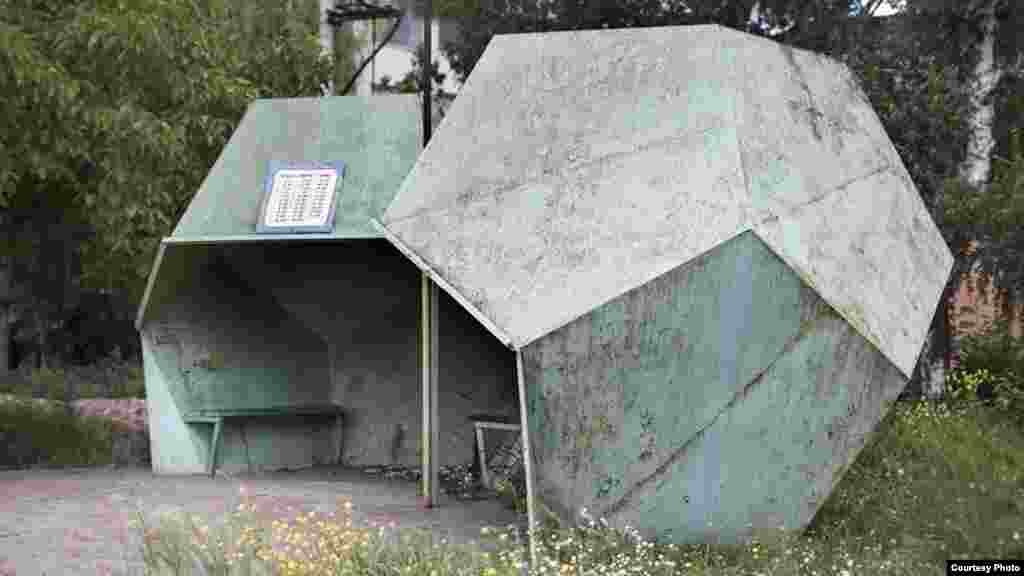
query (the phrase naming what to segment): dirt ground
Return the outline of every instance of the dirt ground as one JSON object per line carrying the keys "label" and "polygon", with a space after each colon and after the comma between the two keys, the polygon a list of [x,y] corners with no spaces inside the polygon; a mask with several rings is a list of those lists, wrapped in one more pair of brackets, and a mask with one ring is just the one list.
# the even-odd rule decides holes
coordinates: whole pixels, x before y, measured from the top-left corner
{"label": "dirt ground", "polygon": [[483,526],[507,526],[521,520],[495,500],[459,501],[443,496],[440,505],[427,511],[418,507],[414,482],[371,478],[355,470],[321,467],[300,471],[212,478],[200,476],[158,477],[145,468],[69,470],[0,471],[0,576],[114,575],[139,573],[141,569],[137,545],[138,535],[127,524],[142,509],[151,520],[164,513],[182,511],[199,515],[216,524],[238,504],[242,486],[261,515],[285,518],[304,511],[326,513],[334,510],[338,497],[350,497],[355,507],[354,522],[364,525],[386,525],[393,522],[398,526],[426,528],[457,543],[477,539]]}

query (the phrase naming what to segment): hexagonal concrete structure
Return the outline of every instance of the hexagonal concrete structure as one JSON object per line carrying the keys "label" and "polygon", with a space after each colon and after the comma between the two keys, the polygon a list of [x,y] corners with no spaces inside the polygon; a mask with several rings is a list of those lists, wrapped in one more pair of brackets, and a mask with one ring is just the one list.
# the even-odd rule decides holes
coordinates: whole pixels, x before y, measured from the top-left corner
{"label": "hexagonal concrete structure", "polygon": [[699,26],[495,36],[380,222],[389,239],[521,356],[536,503],[568,519],[584,508],[649,535],[679,541],[744,539],[751,528],[804,527],[909,379],[953,260],[875,113],[848,69],[833,60],[721,27]]}

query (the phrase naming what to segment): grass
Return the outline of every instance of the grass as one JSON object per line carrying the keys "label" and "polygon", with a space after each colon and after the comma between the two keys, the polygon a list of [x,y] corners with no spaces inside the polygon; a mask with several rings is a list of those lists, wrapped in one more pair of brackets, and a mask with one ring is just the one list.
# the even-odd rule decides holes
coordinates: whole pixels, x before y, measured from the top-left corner
{"label": "grass", "polygon": [[[947,404],[917,401],[896,405],[803,534],[765,534],[743,546],[702,545],[670,546],[645,541],[634,531],[616,532],[601,520],[584,517],[578,527],[545,526],[537,535],[541,558],[532,573],[540,575],[770,575],[944,574],[947,558],[1024,558],[1024,434],[1015,420],[991,406],[972,401]],[[462,574],[493,576],[522,575],[528,552],[514,530],[495,530],[483,536],[487,547],[437,543],[429,533],[354,526],[351,521],[352,503],[343,502],[331,516],[305,515],[267,525],[243,497],[237,513],[216,529],[183,517],[153,527],[140,524],[141,544],[150,574],[409,575],[440,576]]]}

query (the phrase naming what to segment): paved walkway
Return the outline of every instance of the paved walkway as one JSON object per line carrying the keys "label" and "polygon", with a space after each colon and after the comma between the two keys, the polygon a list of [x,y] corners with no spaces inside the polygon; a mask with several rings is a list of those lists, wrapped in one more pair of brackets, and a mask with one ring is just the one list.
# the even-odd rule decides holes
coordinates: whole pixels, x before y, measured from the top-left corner
{"label": "paved walkway", "polygon": [[505,526],[518,521],[516,515],[493,500],[466,502],[443,497],[440,507],[425,511],[417,506],[415,483],[371,478],[357,471],[334,468],[317,468],[308,470],[233,477],[156,477],[147,469],[120,469],[0,471],[0,576],[116,575],[140,573],[136,533],[127,526],[140,508],[152,519],[162,513],[183,510],[215,522],[236,507],[243,484],[260,513],[280,517],[311,511],[325,513],[334,510],[339,497],[350,497],[355,507],[355,523],[385,525],[394,521],[398,526],[428,528],[459,543],[477,539],[483,526]]}

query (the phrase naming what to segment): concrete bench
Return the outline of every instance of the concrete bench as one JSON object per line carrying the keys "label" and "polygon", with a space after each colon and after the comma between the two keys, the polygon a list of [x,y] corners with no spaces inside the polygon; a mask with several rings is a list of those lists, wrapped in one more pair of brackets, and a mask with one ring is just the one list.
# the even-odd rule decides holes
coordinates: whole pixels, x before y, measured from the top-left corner
{"label": "concrete bench", "polygon": [[184,414],[184,421],[189,424],[200,423],[209,423],[214,425],[210,448],[210,459],[208,465],[209,474],[213,477],[216,471],[217,459],[224,421],[228,419],[255,419],[273,417],[309,416],[314,417],[332,417],[336,419],[336,432],[339,436],[337,447],[339,451],[339,462],[341,448],[340,437],[342,426],[343,411],[341,406],[334,404],[315,404],[254,408],[227,408],[194,410]]}

